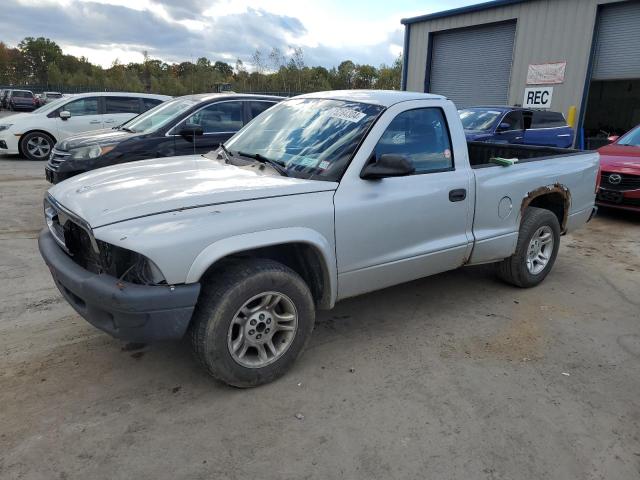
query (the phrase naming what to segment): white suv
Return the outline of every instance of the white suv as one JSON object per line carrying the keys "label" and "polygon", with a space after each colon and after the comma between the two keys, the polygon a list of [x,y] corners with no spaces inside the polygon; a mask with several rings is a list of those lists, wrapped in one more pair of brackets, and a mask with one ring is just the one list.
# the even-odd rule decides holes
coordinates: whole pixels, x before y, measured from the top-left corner
{"label": "white suv", "polygon": [[56,142],[60,141],[73,134],[116,126],[172,97],[168,96],[138,93],[105,92],[85,93],[59,99],[47,104],[33,112],[11,115],[0,120],[0,153],[13,154],[20,154],[31,160],[46,160]]}

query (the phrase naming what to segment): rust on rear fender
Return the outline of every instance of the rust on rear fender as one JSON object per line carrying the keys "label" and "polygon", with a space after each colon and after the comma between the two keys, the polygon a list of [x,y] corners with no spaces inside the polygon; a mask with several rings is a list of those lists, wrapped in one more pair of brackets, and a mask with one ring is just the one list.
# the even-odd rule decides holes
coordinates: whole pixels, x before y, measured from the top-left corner
{"label": "rust on rear fender", "polygon": [[557,193],[563,198],[563,214],[561,222],[561,232],[565,234],[571,200],[571,196],[569,188],[559,183],[554,184],[537,188],[528,193],[523,199],[520,211],[521,218],[523,217],[525,211],[536,198],[547,195]]}

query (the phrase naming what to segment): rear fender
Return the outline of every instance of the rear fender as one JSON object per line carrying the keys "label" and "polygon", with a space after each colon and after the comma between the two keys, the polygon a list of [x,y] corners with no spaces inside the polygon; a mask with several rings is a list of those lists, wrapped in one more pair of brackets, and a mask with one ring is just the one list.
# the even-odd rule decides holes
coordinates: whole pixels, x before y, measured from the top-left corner
{"label": "rear fender", "polygon": [[557,182],[556,184],[540,187],[529,192],[525,198],[523,199],[520,211],[520,217],[522,220],[525,211],[535,200],[550,194],[558,194],[562,199],[563,204],[562,212],[559,216],[557,212],[556,213],[563,233],[566,229],[571,202],[571,195],[568,187]]}

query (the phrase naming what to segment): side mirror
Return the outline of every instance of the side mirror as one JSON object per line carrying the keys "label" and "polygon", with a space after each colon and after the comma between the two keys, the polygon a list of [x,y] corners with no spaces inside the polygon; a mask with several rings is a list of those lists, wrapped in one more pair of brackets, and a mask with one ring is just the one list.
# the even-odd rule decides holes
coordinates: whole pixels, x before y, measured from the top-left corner
{"label": "side mirror", "polygon": [[504,122],[502,123],[500,123],[496,130],[498,132],[506,131],[511,129],[511,124]]}
{"label": "side mirror", "polygon": [[197,124],[191,123],[185,123],[183,127],[179,130],[179,135],[189,139],[196,136],[202,136],[204,132],[202,126]]}
{"label": "side mirror", "polygon": [[62,120],[66,120],[70,118],[71,117],[71,113],[69,111],[63,110],[64,111],[60,111],[59,116]]}
{"label": "side mirror", "polygon": [[360,176],[362,179],[371,180],[381,179],[387,177],[392,177],[405,176],[414,173],[415,168],[406,156],[397,154],[383,154],[377,161],[368,163],[362,171]]}
{"label": "side mirror", "polygon": [[610,136],[606,139],[611,143],[613,143],[617,141],[617,140],[621,137],[617,135],[613,135],[611,136]]}

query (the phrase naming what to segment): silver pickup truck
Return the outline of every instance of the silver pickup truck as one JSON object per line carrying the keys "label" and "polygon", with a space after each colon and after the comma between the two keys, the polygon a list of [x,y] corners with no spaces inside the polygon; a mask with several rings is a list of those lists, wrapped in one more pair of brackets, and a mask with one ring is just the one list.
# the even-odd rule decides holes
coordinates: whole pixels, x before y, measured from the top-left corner
{"label": "silver pickup truck", "polygon": [[63,296],[88,322],[118,338],[139,342],[190,337],[196,356],[214,377],[235,386],[247,387],[269,382],[282,375],[302,352],[313,331],[316,309],[330,309],[339,300],[466,265],[495,263],[498,276],[517,287],[533,287],[549,274],[557,254],[561,235],[585,224],[593,216],[599,154],[535,147],[467,143],[454,103],[440,96],[408,92],[342,91],[309,94],[289,99],[261,114],[216,151],[206,154],[143,161],[96,170],[51,187],[43,203],[47,227],[39,237],[40,250]]}

